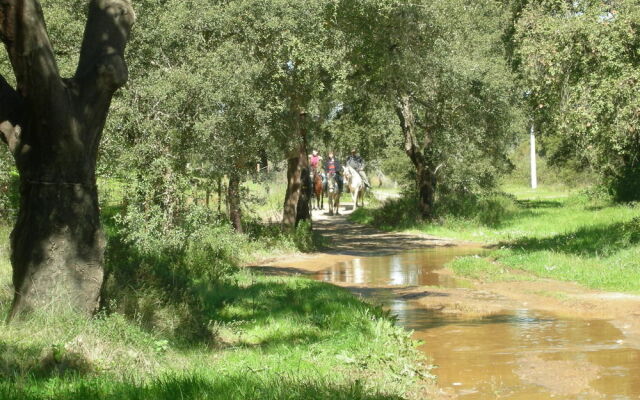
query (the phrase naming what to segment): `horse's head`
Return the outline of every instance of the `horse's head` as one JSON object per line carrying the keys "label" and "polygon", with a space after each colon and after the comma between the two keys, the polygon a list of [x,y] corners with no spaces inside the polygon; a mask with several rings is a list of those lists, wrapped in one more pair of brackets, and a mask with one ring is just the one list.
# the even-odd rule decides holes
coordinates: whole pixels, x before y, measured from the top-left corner
{"label": "horse's head", "polygon": [[351,171],[351,167],[347,166],[343,168],[343,174],[346,180],[350,180],[352,175]]}

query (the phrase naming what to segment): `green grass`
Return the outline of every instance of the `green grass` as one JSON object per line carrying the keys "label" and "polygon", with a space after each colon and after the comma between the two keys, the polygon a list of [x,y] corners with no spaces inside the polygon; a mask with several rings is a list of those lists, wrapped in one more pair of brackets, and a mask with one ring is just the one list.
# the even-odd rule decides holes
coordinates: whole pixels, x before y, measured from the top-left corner
{"label": "green grass", "polygon": [[529,281],[535,279],[528,274],[519,274],[488,258],[477,256],[468,256],[466,257],[459,257],[448,265],[459,275],[477,280],[493,282],[512,281]]}
{"label": "green grass", "polygon": [[[153,281],[130,289],[121,288],[118,296],[111,296],[105,311],[90,319],[69,315],[32,314],[26,320],[16,321],[0,329],[0,398],[4,400],[21,399],[357,399],[395,399],[416,397],[418,380],[429,373],[420,363],[420,355],[409,333],[398,327],[384,310],[361,301],[345,290],[331,285],[302,278],[265,276],[252,270],[242,269],[214,283],[190,282],[188,299],[175,296],[160,283],[155,286]],[[8,229],[3,226],[0,259],[0,314],[7,315],[12,295],[6,247]]]}
{"label": "green grass", "polygon": [[[472,215],[440,215],[436,223],[417,223],[407,218],[395,217],[397,222],[392,224],[378,216],[394,211],[361,210],[353,217],[356,221],[376,225],[382,229],[393,230],[398,229],[494,245],[483,264],[476,260],[460,259],[453,262],[450,266],[462,275],[491,280],[506,280],[504,274],[496,274],[495,268],[524,271],[535,276],[576,282],[592,288],[640,293],[640,206],[636,204],[615,204],[605,199],[591,198],[581,193],[546,189],[534,190],[513,186],[505,188],[509,193],[492,208],[477,207]],[[407,207],[402,202],[398,207]],[[482,213],[491,213],[489,218]]]}

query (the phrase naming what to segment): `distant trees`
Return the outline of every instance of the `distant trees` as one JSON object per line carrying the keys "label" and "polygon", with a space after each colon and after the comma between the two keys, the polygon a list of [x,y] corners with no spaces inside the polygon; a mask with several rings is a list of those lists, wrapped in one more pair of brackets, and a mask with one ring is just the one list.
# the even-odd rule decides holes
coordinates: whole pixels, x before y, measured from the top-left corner
{"label": "distant trees", "polygon": [[524,89],[528,94],[529,112],[541,130],[544,149],[553,161],[560,164],[575,160],[584,167],[598,171],[616,198],[620,200],[640,200],[640,110],[640,43],[638,30],[640,26],[640,8],[636,0],[621,0],[613,2],[593,1],[568,2],[556,1],[527,2],[514,0],[514,22],[509,41],[513,56],[513,65],[521,77]]}
{"label": "distant trees", "polygon": [[466,2],[450,2],[342,0],[335,5],[336,23],[347,38],[349,60],[353,69],[350,79],[351,86],[384,99],[395,112],[402,137],[402,148],[414,166],[420,213],[427,219],[433,217],[437,186],[442,183],[455,190],[469,190],[495,185],[495,179],[508,165],[506,154],[512,142],[517,111],[517,94],[505,61],[501,43],[501,28],[507,14],[500,4],[494,1]]}
{"label": "distant trees", "polygon": [[103,278],[104,239],[100,226],[95,172],[99,144],[113,93],[127,81],[127,69],[123,53],[135,17],[129,1],[123,0],[89,1],[88,17],[76,72],[70,80],[62,78],[47,32],[40,4],[35,0],[7,0],[0,3],[0,37],[5,45],[15,78],[15,90],[4,78],[0,78],[0,137],[8,146],[20,174],[20,206],[16,224],[11,236],[13,279],[15,295],[10,318],[26,310],[43,308],[50,305],[72,308],[89,314],[96,308]]}

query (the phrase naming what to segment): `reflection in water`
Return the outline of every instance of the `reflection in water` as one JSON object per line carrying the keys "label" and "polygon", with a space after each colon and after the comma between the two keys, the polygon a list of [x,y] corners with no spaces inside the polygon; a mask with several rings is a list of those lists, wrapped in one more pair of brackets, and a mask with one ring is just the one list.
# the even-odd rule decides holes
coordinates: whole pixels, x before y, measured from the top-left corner
{"label": "reflection in water", "polygon": [[332,267],[319,273],[317,279],[330,282],[377,285],[419,285],[453,287],[457,287],[461,284],[449,276],[439,274],[433,271],[441,268],[447,262],[457,256],[477,254],[481,251],[476,248],[466,248],[446,247],[439,249],[431,249],[407,252],[396,255],[364,258],[359,258],[346,262],[339,263]]}
{"label": "reflection in water", "polygon": [[[548,398],[585,399],[599,398],[614,399],[640,399],[640,351],[626,346],[621,331],[605,321],[591,321],[562,319],[525,309],[520,309],[481,318],[466,318],[417,307],[402,299],[394,297],[390,289],[367,292],[397,316],[399,324],[415,332],[414,338],[424,340],[422,348],[438,367],[435,371],[441,387],[446,388],[461,398],[478,399],[508,398],[513,399],[544,399]],[[460,282],[445,275],[438,274],[437,270],[456,256],[474,254],[478,250],[448,248],[434,250],[416,251],[385,257],[362,258],[339,264],[317,275],[320,280],[361,285],[433,285],[458,288]]]}

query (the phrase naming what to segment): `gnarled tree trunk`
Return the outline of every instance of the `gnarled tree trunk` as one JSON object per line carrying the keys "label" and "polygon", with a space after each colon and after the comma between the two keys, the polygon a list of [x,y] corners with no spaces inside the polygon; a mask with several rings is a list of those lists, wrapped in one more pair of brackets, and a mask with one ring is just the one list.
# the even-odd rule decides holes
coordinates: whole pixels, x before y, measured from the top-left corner
{"label": "gnarled tree trunk", "polygon": [[306,152],[306,148],[302,142],[298,146],[287,159],[287,188],[285,196],[283,219],[283,226],[285,230],[294,230],[301,219],[310,219],[308,207],[306,207],[307,215],[304,214],[304,206],[299,211],[300,203],[304,202],[303,187],[303,174],[306,169],[308,172],[308,162]]}
{"label": "gnarled tree trunk", "polygon": [[310,210],[312,191],[312,185],[310,175],[310,171],[308,163],[308,159],[305,153],[305,157],[301,157],[301,179],[300,194],[296,211],[296,226],[301,221],[305,221],[310,220],[311,216],[311,208]]}
{"label": "gnarled tree trunk", "polygon": [[72,79],[61,79],[46,30],[41,8],[37,0],[0,0],[0,36],[6,47],[17,81],[15,90],[2,78],[0,96],[0,136],[9,146],[20,174],[21,196],[18,218],[11,236],[14,300],[9,318],[29,310],[50,307],[58,309],[71,309],[88,314],[97,308],[103,277],[103,259],[105,240],[100,226],[95,171],[98,148],[113,93],[126,82],[128,73],[124,59],[124,49],[135,17],[129,0],[91,0],[77,71]]}
{"label": "gnarled tree trunk", "polygon": [[435,199],[436,179],[435,172],[425,156],[425,149],[430,144],[431,140],[429,132],[425,132],[425,136],[422,144],[417,140],[416,125],[415,117],[411,108],[411,102],[409,96],[403,94],[397,100],[395,109],[400,121],[401,126],[404,137],[404,150],[414,165],[416,174],[416,186],[420,211],[423,218],[428,219],[433,217]]}
{"label": "gnarled tree trunk", "polygon": [[287,157],[287,187],[283,210],[283,229],[293,231],[300,221],[305,220],[311,220],[311,215],[309,206],[311,185],[309,177],[309,170],[306,141],[306,131],[302,125],[302,119],[305,114],[296,110],[294,127],[298,144]]}

